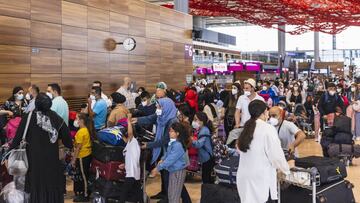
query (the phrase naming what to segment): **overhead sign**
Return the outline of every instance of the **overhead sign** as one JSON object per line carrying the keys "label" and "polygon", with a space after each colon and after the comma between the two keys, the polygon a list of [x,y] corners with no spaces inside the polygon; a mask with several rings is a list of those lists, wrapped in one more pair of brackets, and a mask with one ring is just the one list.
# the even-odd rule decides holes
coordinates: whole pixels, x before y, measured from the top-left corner
{"label": "overhead sign", "polygon": [[185,49],[184,47],[185,55],[185,59],[192,59],[193,57],[193,46],[191,45],[185,44]]}
{"label": "overhead sign", "polygon": [[213,66],[213,70],[216,72],[226,72],[227,70],[227,63],[214,63]]}

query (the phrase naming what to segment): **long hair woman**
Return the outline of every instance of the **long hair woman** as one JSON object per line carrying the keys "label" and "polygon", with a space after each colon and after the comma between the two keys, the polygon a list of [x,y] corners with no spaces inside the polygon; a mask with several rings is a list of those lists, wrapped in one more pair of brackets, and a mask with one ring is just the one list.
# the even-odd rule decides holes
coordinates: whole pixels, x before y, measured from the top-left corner
{"label": "long hair woman", "polygon": [[276,169],[280,169],[284,173],[289,173],[289,167],[287,163],[275,128],[266,122],[268,118],[268,113],[266,105],[263,101],[255,100],[249,104],[249,111],[251,118],[245,123],[243,131],[237,141],[237,146],[240,151],[240,160],[237,175],[237,187],[242,203],[269,203],[276,199],[277,199],[277,184]]}

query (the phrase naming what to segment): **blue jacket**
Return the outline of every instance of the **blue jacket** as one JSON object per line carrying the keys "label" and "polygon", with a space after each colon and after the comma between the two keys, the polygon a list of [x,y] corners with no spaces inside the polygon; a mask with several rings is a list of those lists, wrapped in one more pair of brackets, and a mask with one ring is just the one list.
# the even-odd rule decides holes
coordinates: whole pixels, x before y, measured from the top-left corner
{"label": "blue jacket", "polygon": [[[169,133],[170,126],[175,122],[178,120],[176,119],[172,119],[167,123],[165,131],[162,135],[162,136],[161,140],[147,143],[147,148],[151,149],[153,148],[157,148],[161,147],[165,152],[167,148],[167,146],[170,140]],[[153,115],[138,118],[137,124],[141,126],[152,125],[156,124],[157,119],[157,115],[155,114],[151,114]]]}
{"label": "blue jacket", "polygon": [[192,146],[199,149],[198,152],[198,158],[200,163],[204,163],[208,161],[213,155],[212,150],[213,152],[211,140],[211,135],[210,130],[206,127],[205,126],[201,128],[198,134],[198,139],[193,141],[192,142]]}
{"label": "blue jacket", "polygon": [[162,157],[163,162],[158,165],[157,168],[159,171],[164,169],[170,172],[174,172],[185,169],[187,166],[189,162],[188,160],[188,156],[181,143],[177,141],[175,141],[168,145],[167,151],[163,158]]}
{"label": "blue jacket", "polygon": [[277,95],[271,87],[267,90],[265,92],[264,90],[260,91],[260,94],[269,94],[269,95],[272,100],[274,105],[276,105],[279,101],[279,99]]}

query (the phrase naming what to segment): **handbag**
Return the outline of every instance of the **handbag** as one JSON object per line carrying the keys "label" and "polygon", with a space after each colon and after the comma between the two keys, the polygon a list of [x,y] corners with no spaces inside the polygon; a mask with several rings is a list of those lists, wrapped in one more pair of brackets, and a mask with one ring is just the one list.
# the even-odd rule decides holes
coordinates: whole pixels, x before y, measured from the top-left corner
{"label": "handbag", "polygon": [[9,152],[8,165],[8,172],[10,175],[17,176],[25,176],[28,170],[28,161],[26,151],[26,144],[27,144],[25,140],[32,114],[32,110],[28,116],[25,128],[23,133],[22,140],[18,149],[14,149]]}

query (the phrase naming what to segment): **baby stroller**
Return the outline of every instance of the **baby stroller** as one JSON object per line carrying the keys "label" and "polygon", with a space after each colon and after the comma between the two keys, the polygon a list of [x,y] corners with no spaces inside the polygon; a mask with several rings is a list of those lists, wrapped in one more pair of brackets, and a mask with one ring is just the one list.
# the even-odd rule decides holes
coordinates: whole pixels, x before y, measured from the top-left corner
{"label": "baby stroller", "polygon": [[295,124],[302,130],[303,130],[306,135],[307,138],[314,138],[314,134],[312,128],[312,121],[307,117],[306,110],[305,106],[301,104],[296,104],[294,108],[294,112],[293,113],[295,117]]}

